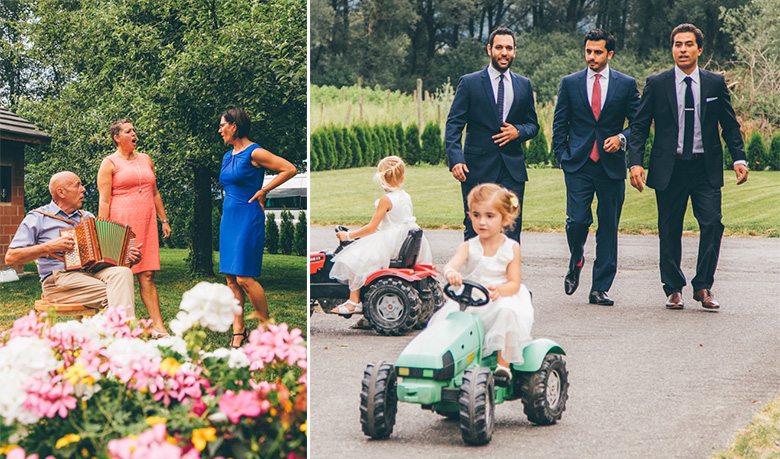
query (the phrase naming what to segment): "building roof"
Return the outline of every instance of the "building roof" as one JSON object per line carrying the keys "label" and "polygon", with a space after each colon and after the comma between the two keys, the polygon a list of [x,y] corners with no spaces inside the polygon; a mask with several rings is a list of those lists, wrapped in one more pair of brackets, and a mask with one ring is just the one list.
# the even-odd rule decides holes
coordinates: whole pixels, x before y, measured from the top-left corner
{"label": "building roof", "polygon": [[0,139],[15,141],[31,144],[49,144],[51,141],[51,136],[47,133],[39,130],[36,126],[9,110],[0,108]]}

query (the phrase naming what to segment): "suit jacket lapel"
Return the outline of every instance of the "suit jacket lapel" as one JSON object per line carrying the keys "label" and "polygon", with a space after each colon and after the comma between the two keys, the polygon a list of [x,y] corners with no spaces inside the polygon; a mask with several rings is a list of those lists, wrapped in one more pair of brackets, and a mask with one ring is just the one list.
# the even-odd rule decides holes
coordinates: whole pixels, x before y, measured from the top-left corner
{"label": "suit jacket lapel", "polygon": [[587,110],[590,114],[594,121],[596,121],[594,116],[592,110],[588,97],[587,92],[587,69],[580,72],[577,78],[577,86],[578,92],[582,100],[583,106],[587,107]]}
{"label": "suit jacket lapel", "polygon": [[617,74],[614,70],[610,69],[610,75],[609,82],[606,99],[601,111],[602,113],[606,110],[618,89],[618,79]]}
{"label": "suit jacket lapel", "polygon": [[706,110],[708,104],[706,103],[709,87],[710,81],[709,74],[704,70],[700,68],[699,70],[700,84],[700,122],[702,125],[705,118],[705,114]]}
{"label": "suit jacket lapel", "polygon": [[492,84],[491,83],[489,74],[486,68],[481,75],[481,80],[483,89],[485,93],[485,97],[488,102],[488,106],[493,108],[489,110],[493,115],[495,121],[499,126],[501,125],[500,118],[498,111],[497,104],[495,103],[496,97],[493,92]]}
{"label": "suit jacket lapel", "polygon": [[667,98],[671,108],[671,112],[674,114],[673,119],[675,126],[679,129],[677,98],[676,88],[675,81],[675,74],[674,69],[667,72],[664,83],[665,88],[664,88],[667,95]]}

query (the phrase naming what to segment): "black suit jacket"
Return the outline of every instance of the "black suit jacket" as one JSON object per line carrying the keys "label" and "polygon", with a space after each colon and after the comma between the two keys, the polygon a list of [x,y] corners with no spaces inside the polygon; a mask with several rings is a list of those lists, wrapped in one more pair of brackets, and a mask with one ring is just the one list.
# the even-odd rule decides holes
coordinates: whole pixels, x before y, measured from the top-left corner
{"label": "black suit jacket", "polygon": [[[448,117],[445,132],[445,148],[450,169],[458,163],[465,163],[469,170],[465,181],[471,183],[494,182],[498,177],[502,160],[513,178],[520,182],[527,181],[527,175],[522,144],[537,135],[539,127],[535,110],[533,94],[530,80],[509,71],[514,93],[514,98],[505,122],[515,126],[520,134],[518,138],[501,147],[494,143],[492,136],[500,133],[501,124],[487,68],[480,71],[466,75],[460,78]],[[462,130],[466,127],[465,144],[461,147]]]}
{"label": "black suit jacket", "polygon": [[633,122],[639,103],[639,97],[635,80],[610,68],[607,95],[598,120],[594,116],[587,95],[587,69],[562,78],[554,114],[552,147],[557,161],[565,172],[572,173],[580,169],[588,159],[592,150],[594,141],[598,144],[600,160],[608,176],[613,179],[626,179],[626,156],[623,150],[607,154],[603,149],[604,139],[622,133],[628,141],[630,133],[630,125],[624,129],[625,121]]}
{"label": "black suit jacket", "polygon": [[[665,190],[669,183],[675,163],[679,130],[677,100],[675,85],[674,68],[648,77],[640,103],[638,113],[632,126],[632,134],[629,140],[629,161],[631,166],[642,165],[646,142],[651,124],[655,120],[655,135],[650,158],[646,183],[649,187],[659,190]],[[730,95],[723,76],[700,68],[701,89],[700,100],[700,117],[706,174],[709,183],[714,187],[719,188],[723,186],[723,153],[719,135],[718,124],[722,131],[721,135],[734,161],[746,159],[739,125],[730,101]]]}

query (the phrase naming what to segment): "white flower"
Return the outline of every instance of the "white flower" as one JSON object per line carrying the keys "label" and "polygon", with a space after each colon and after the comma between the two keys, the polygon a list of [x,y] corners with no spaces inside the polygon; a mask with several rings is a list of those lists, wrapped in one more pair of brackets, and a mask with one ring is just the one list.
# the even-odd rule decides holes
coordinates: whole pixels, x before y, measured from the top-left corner
{"label": "white flower", "polygon": [[203,358],[213,357],[221,359],[227,359],[229,368],[241,368],[249,366],[250,362],[245,353],[239,349],[235,349],[217,348],[215,351],[203,354]]}
{"label": "white flower", "polygon": [[194,325],[197,323],[197,319],[188,313],[184,311],[179,311],[176,317],[169,324],[170,329],[176,336],[180,336]]}
{"label": "white flower", "polygon": [[221,412],[217,412],[208,416],[208,419],[214,423],[224,422],[228,420],[227,416],[225,413]]}
{"label": "white flower", "polygon": [[155,339],[155,343],[158,348],[169,348],[178,353],[183,357],[187,357],[188,355],[186,346],[186,342],[179,336],[170,336],[168,337]]}
{"label": "white flower", "polygon": [[180,308],[191,316],[193,321],[216,332],[226,332],[232,324],[235,316],[243,312],[231,289],[227,285],[202,282],[183,294]]}
{"label": "white flower", "polygon": [[32,377],[56,370],[59,364],[51,348],[41,339],[32,337],[21,337],[10,340],[4,347],[0,348],[0,379],[3,383],[0,392],[0,415],[8,426],[16,420],[24,424],[31,424],[40,420],[37,415],[24,409],[23,405],[27,398],[27,393],[25,388]]}

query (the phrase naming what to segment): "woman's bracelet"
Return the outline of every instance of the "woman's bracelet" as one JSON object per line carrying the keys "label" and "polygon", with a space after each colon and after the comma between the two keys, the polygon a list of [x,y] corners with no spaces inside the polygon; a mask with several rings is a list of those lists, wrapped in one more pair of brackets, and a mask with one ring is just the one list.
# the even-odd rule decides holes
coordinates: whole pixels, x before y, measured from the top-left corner
{"label": "woman's bracelet", "polygon": [[450,271],[455,272],[457,272],[458,271],[453,268],[447,268],[444,272],[443,274],[446,279],[447,275]]}
{"label": "woman's bracelet", "polygon": [[348,243],[350,241],[352,241],[351,234],[348,230],[346,233]]}

